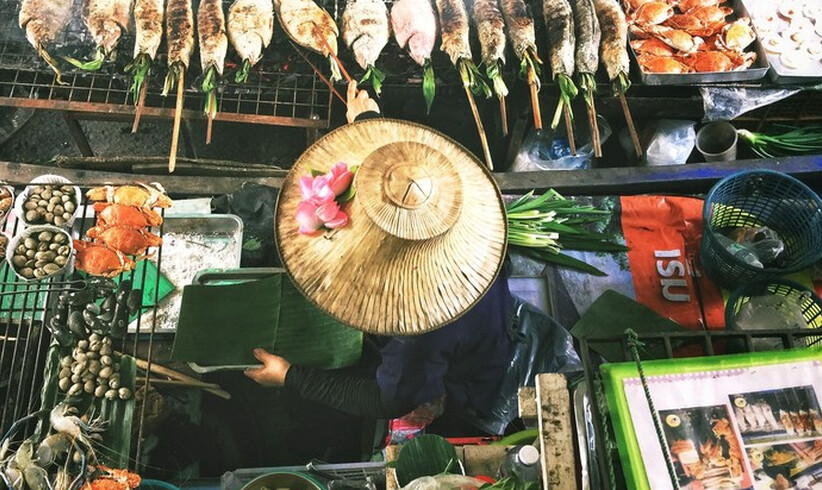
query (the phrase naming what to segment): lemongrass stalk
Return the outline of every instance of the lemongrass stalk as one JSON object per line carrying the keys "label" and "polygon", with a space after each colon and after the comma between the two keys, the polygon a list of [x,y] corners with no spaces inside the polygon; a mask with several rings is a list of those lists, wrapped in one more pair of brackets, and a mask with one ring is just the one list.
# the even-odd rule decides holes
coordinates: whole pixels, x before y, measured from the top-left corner
{"label": "lemongrass stalk", "polygon": [[85,71],[96,71],[100,69],[105,61],[106,57],[103,47],[98,47],[93,58],[90,60],[84,62],[68,56],[63,56],[64,59],[74,66]]}

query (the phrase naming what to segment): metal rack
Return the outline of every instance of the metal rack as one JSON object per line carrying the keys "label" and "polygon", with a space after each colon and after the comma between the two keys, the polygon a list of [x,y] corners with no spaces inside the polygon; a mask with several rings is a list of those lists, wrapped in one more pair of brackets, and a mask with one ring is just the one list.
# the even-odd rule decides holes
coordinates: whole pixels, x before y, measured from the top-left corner
{"label": "metal rack", "polygon": [[[45,326],[53,314],[53,307],[61,291],[69,287],[63,284],[71,275],[66,273],[41,281],[20,284],[7,264],[0,278],[0,434],[4,433],[16,421],[40,409],[47,354],[52,339],[49,331]],[[136,357],[139,349],[150,366],[153,358],[160,274],[156,274],[155,285],[149,285],[145,267],[140,275],[135,271],[123,273],[122,278],[131,280],[134,287],[146,292],[146,287],[156,292],[148,304],[144,303],[136,320],[139,334],[127,335],[120,341],[115,341],[115,349]],[[136,413],[133,429],[136,436],[136,449],[132,463],[135,469],[139,469],[144,423],[146,416],[146,404],[141,405]],[[70,233],[74,239],[84,236],[86,224],[93,223],[94,213],[88,202],[81,207],[81,219],[77,219]],[[20,221],[14,218],[4,219],[0,229],[11,237],[24,230]],[[135,389],[148,391],[152,376],[147,368],[144,382],[138,384]],[[16,437],[26,437],[32,434],[36,421],[32,421]],[[158,271],[162,265],[162,247],[157,247],[154,257]],[[162,237],[163,224],[151,231]],[[150,318],[150,327],[140,325],[146,318]]]}
{"label": "metal rack", "polygon": [[[819,332],[813,329],[797,331],[787,330],[729,331],[705,331],[671,332],[637,335],[650,351],[654,347],[662,347],[665,357],[657,357],[653,359],[672,359],[685,356],[678,354],[679,348],[689,347],[688,358],[698,355],[713,356],[723,352],[728,348],[729,343],[733,342],[737,352],[755,352],[754,339],[779,339],[785,349],[814,346],[820,342]],[[592,347],[599,346],[621,347],[624,362],[634,362],[629,350],[626,335],[586,337],[580,339],[580,351],[583,362],[585,379],[591,391],[591,411],[596,443],[596,469],[604,489],[613,490],[608,483],[610,471],[615,471],[617,489],[626,488],[622,475],[622,471],[615,445],[606,445],[606,441],[613,441],[613,429],[610,423],[610,417],[603,413],[601,407],[608,406],[596,386],[601,386],[601,377],[599,371],[601,360]]]}

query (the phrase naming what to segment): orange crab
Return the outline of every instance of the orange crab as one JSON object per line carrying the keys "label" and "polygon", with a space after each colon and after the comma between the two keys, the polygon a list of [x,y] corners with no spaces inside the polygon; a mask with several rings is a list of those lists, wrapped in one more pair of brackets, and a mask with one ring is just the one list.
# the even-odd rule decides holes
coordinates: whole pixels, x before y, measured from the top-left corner
{"label": "orange crab", "polygon": [[672,7],[666,3],[657,1],[643,3],[631,16],[631,23],[635,24],[642,28],[646,28],[652,26],[661,24],[674,15],[674,11]]}
{"label": "orange crab", "polygon": [[103,466],[99,466],[100,470],[105,472],[95,479],[84,484],[81,490],[129,490],[138,488],[142,481],[141,477],[137,474],[123,469],[114,469]]}
{"label": "orange crab", "polygon": [[159,226],[163,221],[161,216],[156,212],[149,209],[120,204],[94,203],[94,209],[98,217],[98,224],[107,225],[119,225],[133,227],[142,227]]}
{"label": "orange crab", "polygon": [[697,36],[693,36],[682,30],[658,26],[653,30],[653,34],[661,41],[682,53],[691,53],[697,51],[704,42],[702,38]]}
{"label": "orange crab", "polygon": [[90,189],[85,195],[90,201],[116,203],[133,206],[144,207],[158,207],[167,208],[171,206],[172,202],[159,184],[153,184],[153,186],[142,184],[136,185],[126,185],[114,187],[109,185]]}
{"label": "orange crab", "polygon": [[707,23],[698,17],[690,14],[680,14],[670,17],[664,24],[665,26],[684,31],[693,36],[707,37],[715,34],[720,31],[725,24],[725,22]]}
{"label": "orange crab", "polygon": [[696,72],[717,72],[738,70],[748,68],[755,58],[755,53],[747,53],[742,55],[731,52],[709,51],[702,51],[686,56],[676,58]]}
{"label": "orange crab", "polygon": [[637,60],[644,71],[655,73],[681,74],[691,72],[690,68],[671,57],[663,56],[657,56],[646,54],[637,55]]}
{"label": "orange crab", "polygon": [[655,56],[673,56],[674,52],[673,48],[656,38],[651,38],[649,39],[643,39],[631,41],[631,46],[637,54],[647,54]]}
{"label": "orange crab", "polygon": [[697,18],[707,26],[714,25],[720,23],[724,23],[727,16],[733,13],[733,9],[728,7],[708,6],[702,6],[691,9],[686,13]]}
{"label": "orange crab", "polygon": [[638,9],[641,5],[657,0],[623,0],[623,4],[626,11],[632,11]]}
{"label": "orange crab", "polygon": [[717,37],[716,46],[722,50],[731,51],[735,51],[740,53],[756,39],[756,35],[751,27],[750,19],[746,18],[742,18],[725,26]]}
{"label": "orange crab", "polygon": [[677,8],[682,12],[687,12],[692,9],[699,7],[718,6],[726,0],[675,0],[670,2],[673,6]]}
{"label": "orange crab", "polygon": [[125,271],[133,270],[136,265],[134,261],[124,255],[119,251],[100,245],[84,241],[74,240],[74,247],[76,252],[75,267],[79,270],[84,271],[93,276],[114,277]]}
{"label": "orange crab", "polygon": [[143,255],[149,247],[154,247],[162,245],[162,239],[158,236],[148,232],[141,228],[136,228],[119,225],[105,227],[96,227],[92,228],[87,231],[87,236],[96,240],[109,247],[129,255]]}

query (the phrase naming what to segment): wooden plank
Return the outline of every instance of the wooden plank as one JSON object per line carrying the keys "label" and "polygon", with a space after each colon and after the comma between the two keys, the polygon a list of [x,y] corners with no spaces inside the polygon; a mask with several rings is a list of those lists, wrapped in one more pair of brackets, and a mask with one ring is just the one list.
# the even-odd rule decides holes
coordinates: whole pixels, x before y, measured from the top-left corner
{"label": "wooden plank", "polygon": [[495,173],[494,177],[503,193],[523,193],[535,188],[539,192],[552,188],[567,195],[621,195],[645,193],[670,193],[679,192],[696,193],[708,191],[713,184],[724,177],[743,170],[768,169],[790,174],[810,185],[822,184],[822,155],[770,159],[743,160],[734,162],[706,163],[651,167],[628,167],[581,170],[563,170],[530,172]]}
{"label": "wooden plank", "polygon": [[[391,467],[386,467],[386,490],[397,490],[400,488],[398,482],[396,474],[396,469]],[[390,463],[396,460],[402,447],[401,445],[388,445],[385,449],[385,462]]]}
{"label": "wooden plank", "polygon": [[466,474],[470,476],[485,475],[496,478],[500,467],[507,452],[510,447],[497,445],[466,445],[461,447],[464,449],[463,461],[465,468]]}
{"label": "wooden plank", "polygon": [[571,403],[565,376],[561,374],[546,373],[536,375],[536,390],[539,407],[540,450],[542,467],[543,489],[549,490],[575,490],[579,488],[575,471],[576,466],[573,442],[573,427],[571,417]]}
{"label": "wooden plank", "polygon": [[538,419],[537,409],[536,389],[533,387],[520,387],[518,390],[518,416],[522,419]]}
{"label": "wooden plank", "polygon": [[110,183],[115,185],[139,182],[157,182],[174,195],[201,196],[212,196],[230,193],[247,184],[253,184],[264,185],[279,188],[284,180],[280,177],[259,177],[255,178],[245,177],[205,177],[161,175],[132,174],[71,169],[9,162],[0,162],[0,179],[12,184],[26,184],[38,176],[45,174],[53,174],[62,176],[74,183],[83,186],[92,186]]}

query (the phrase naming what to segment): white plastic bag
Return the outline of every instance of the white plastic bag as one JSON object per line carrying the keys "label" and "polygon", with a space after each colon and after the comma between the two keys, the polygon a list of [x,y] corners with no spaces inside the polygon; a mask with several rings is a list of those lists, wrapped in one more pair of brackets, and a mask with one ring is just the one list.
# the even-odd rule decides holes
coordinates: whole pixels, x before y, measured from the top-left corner
{"label": "white plastic bag", "polygon": [[412,481],[400,490],[469,490],[476,489],[485,484],[485,482],[472,477],[454,474],[440,474],[440,475],[420,477]]}
{"label": "white plastic bag", "polygon": [[695,145],[696,136],[695,129],[695,122],[680,120],[659,120],[650,124],[646,130],[653,131],[646,150],[645,163],[650,166],[673,165],[685,164]]}

